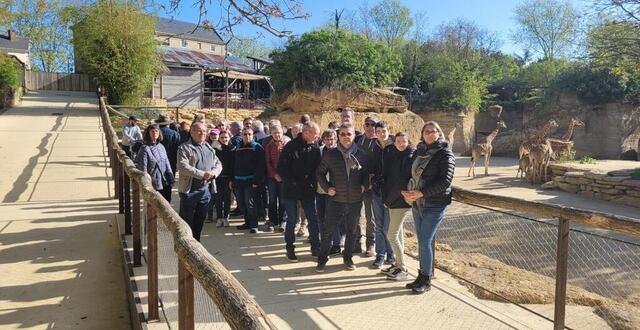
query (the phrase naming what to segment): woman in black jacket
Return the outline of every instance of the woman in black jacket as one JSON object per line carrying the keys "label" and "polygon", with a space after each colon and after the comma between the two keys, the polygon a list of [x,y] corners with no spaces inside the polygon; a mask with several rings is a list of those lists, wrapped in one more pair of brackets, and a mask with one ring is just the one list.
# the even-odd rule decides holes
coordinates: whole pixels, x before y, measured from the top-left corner
{"label": "woman in black jacket", "polygon": [[401,192],[406,202],[412,205],[412,210],[415,228],[418,239],[420,268],[418,276],[415,281],[405,286],[414,292],[420,294],[430,289],[433,264],[433,254],[432,243],[438,227],[442,220],[451,201],[451,185],[455,168],[455,158],[446,141],[441,128],[436,122],[428,121],[422,128],[422,141],[418,146],[413,158],[411,170],[411,178],[407,187],[408,191]]}
{"label": "woman in black jacket", "polygon": [[233,173],[235,148],[230,142],[231,138],[230,133],[226,131],[221,131],[218,139],[220,147],[220,149],[216,149],[216,154],[222,163],[223,169],[219,176],[215,178],[218,191],[215,199],[217,216],[217,227],[229,227],[229,218],[231,199],[231,190],[229,184]]}
{"label": "woman in black jacket", "polygon": [[410,144],[407,134],[399,131],[396,135],[394,143],[384,148],[382,157],[383,157],[382,179],[383,183],[382,192],[382,198],[384,205],[389,210],[389,224],[386,234],[395,257],[395,262],[391,267],[382,270],[382,273],[387,275],[388,278],[394,280],[406,280],[409,275],[405,266],[404,260],[403,221],[406,214],[412,207],[405,202],[401,192],[405,190],[411,177],[412,158],[414,151]]}

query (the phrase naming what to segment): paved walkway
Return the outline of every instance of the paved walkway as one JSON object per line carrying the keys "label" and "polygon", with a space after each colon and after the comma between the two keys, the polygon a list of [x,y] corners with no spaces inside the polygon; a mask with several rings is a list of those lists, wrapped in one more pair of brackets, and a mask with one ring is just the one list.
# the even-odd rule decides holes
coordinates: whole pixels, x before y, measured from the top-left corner
{"label": "paved walkway", "polygon": [[105,163],[105,149],[95,94],[64,92],[40,92],[26,95],[22,105],[0,115],[0,154],[2,173],[0,177],[0,277],[0,329],[130,329],[129,315],[118,239],[113,221],[117,208],[110,196],[110,184]]}

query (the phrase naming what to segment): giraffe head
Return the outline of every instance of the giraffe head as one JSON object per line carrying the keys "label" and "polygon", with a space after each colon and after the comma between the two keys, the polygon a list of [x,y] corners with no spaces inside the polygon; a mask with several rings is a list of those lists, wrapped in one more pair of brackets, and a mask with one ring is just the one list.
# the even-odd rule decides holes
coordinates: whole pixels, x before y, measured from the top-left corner
{"label": "giraffe head", "polygon": [[556,120],[554,119],[550,119],[547,124],[547,128],[551,129],[553,128],[557,128],[559,126]]}
{"label": "giraffe head", "polygon": [[506,129],[507,127],[504,121],[502,120],[501,120],[497,122],[497,126],[500,130],[500,128],[502,129]]}
{"label": "giraffe head", "polygon": [[584,122],[579,119],[574,117],[574,118],[571,119],[571,124],[573,124],[575,126],[584,126],[585,124]]}

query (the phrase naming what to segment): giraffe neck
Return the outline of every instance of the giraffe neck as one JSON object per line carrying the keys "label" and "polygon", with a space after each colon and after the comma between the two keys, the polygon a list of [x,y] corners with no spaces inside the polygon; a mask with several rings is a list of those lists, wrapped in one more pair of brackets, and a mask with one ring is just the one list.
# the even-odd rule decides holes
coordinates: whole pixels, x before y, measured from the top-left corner
{"label": "giraffe neck", "polygon": [[538,134],[536,137],[536,140],[541,140],[545,138],[549,132],[551,128],[551,125],[547,123]]}
{"label": "giraffe neck", "polygon": [[575,127],[575,122],[573,121],[571,121],[568,128],[566,133],[565,134],[562,139],[563,141],[568,142],[570,141]]}
{"label": "giraffe neck", "polygon": [[448,137],[450,141],[454,135],[457,128],[458,127],[454,127],[451,132],[450,132],[448,136]]}
{"label": "giraffe neck", "polygon": [[499,129],[500,128],[496,128],[488,135],[486,139],[486,143],[491,144],[493,139],[497,136]]}

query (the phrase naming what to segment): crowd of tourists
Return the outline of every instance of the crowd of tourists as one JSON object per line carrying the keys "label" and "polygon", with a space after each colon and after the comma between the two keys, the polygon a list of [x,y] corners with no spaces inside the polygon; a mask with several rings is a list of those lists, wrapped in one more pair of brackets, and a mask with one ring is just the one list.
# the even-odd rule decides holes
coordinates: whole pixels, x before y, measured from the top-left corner
{"label": "crowd of tourists", "polygon": [[[390,134],[388,124],[371,116],[364,120],[364,133],[354,129],[354,111],[346,107],[341,110],[340,122],[333,122],[324,131],[305,114],[298,124],[286,128],[277,120],[269,120],[267,127],[260,121],[248,117],[242,122],[219,122],[215,127],[208,125],[203,117],[196,117],[193,122],[176,125],[162,115],[141,132],[132,116],[123,129],[122,146],[139,168],[149,174],[153,187],[170,202],[176,177],[179,196],[179,215],[189,224],[195,239],[199,240],[205,222],[215,222],[218,227],[229,226],[229,216],[243,216],[244,222],[236,228],[256,235],[259,231],[284,233],[287,260],[297,263],[296,238],[308,233],[311,255],[317,259],[316,272],[323,272],[330,256],[341,256],[346,270],[354,270],[353,254],[360,253],[366,257],[376,257],[370,266],[381,270],[390,280],[406,280],[410,277],[404,260],[403,221],[408,212],[412,213],[419,246],[420,269],[417,278],[405,287],[421,294],[430,288],[433,265],[433,239],[451,201],[451,184],[455,167],[455,159],[438,123],[430,121],[423,126],[419,143],[413,145],[405,131]],[[366,224],[361,230],[360,219],[363,212]],[[231,210],[232,200],[236,200],[237,210]]]}

